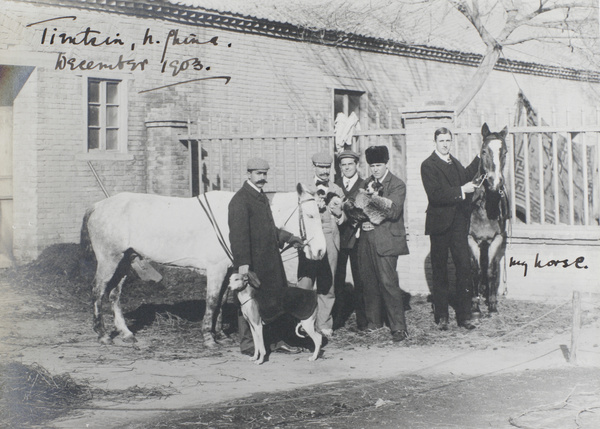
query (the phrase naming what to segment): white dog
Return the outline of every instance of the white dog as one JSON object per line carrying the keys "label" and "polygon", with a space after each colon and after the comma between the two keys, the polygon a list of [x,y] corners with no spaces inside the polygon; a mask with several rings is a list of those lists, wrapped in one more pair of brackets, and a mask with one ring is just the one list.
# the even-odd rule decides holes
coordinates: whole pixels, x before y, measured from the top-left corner
{"label": "white dog", "polygon": [[[263,364],[266,353],[263,336],[263,323],[259,311],[258,303],[254,298],[256,287],[253,282],[248,280],[248,276],[244,276],[234,272],[230,277],[229,287],[232,291],[236,292],[241,305],[242,314],[250,326],[253,339],[255,352],[251,359],[257,364]],[[316,360],[320,351],[322,340],[322,335],[315,330],[316,310],[316,306],[315,309],[309,317],[301,321],[296,328],[296,335],[303,337],[298,331],[300,325],[311,338],[315,346],[314,352],[308,359],[310,362]],[[314,292],[296,288],[292,288],[299,293],[314,293]]]}

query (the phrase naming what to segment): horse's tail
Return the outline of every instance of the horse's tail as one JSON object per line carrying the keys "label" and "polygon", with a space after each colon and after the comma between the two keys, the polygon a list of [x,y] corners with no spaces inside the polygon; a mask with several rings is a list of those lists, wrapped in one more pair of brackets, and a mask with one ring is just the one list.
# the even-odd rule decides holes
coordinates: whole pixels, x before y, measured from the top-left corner
{"label": "horse's tail", "polygon": [[95,270],[96,260],[92,244],[88,227],[88,221],[94,210],[93,206],[92,208],[87,209],[84,215],[80,235],[80,256],[79,260],[80,264],[80,274],[85,278],[91,278]]}

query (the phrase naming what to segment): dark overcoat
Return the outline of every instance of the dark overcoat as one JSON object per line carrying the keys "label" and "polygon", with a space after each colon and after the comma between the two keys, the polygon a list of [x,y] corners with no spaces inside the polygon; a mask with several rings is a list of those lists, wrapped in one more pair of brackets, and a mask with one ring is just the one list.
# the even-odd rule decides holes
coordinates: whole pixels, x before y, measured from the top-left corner
{"label": "dark overcoat", "polygon": [[288,286],[279,248],[293,236],[288,232],[279,229],[275,226],[268,198],[264,193],[260,193],[249,184],[245,182],[241,189],[231,199],[228,210],[229,235],[231,248],[236,268],[243,265],[249,265],[249,269],[256,273],[261,283],[260,288],[256,295],[263,321],[267,323],[283,314],[283,290]]}
{"label": "dark overcoat", "polygon": [[[478,171],[479,165],[479,156],[476,157],[466,169],[455,157],[450,155],[453,164],[449,165],[434,152],[421,164],[421,177],[428,199],[425,229],[425,235],[434,235],[443,233],[449,229],[456,216],[463,216],[466,220],[460,224],[467,225],[470,214],[470,194],[463,201],[461,186],[474,178]],[[448,172],[450,168],[454,168],[458,174],[458,181],[452,180]]]}
{"label": "dark overcoat", "polygon": [[404,182],[389,171],[382,182],[383,188],[383,192],[382,197],[389,199],[393,203],[389,211],[387,218],[378,225],[374,225],[374,229],[371,234],[373,235],[377,253],[381,256],[396,256],[409,254],[409,251],[406,238],[406,232],[404,220],[404,205],[406,194],[406,186]]}
{"label": "dark overcoat", "polygon": [[[339,226],[340,238],[340,248],[349,249],[353,248],[356,243],[356,232],[359,226],[360,225],[353,225],[349,222],[346,222]],[[365,180],[362,177],[358,176],[357,180],[349,190],[345,189],[342,177],[339,177],[335,182],[342,190],[346,198],[355,198],[358,193],[360,188],[364,187]]]}

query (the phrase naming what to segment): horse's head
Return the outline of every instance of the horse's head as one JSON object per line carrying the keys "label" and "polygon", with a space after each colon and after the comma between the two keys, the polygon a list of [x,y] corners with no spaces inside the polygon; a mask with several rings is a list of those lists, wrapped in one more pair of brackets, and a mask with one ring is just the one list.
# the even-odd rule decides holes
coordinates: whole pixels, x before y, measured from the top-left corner
{"label": "horse's head", "polygon": [[298,200],[298,209],[300,234],[307,244],[304,248],[305,255],[308,259],[319,260],[324,257],[326,250],[326,243],[321,221],[319,208],[313,194],[307,191],[305,187],[299,182],[297,186]]}
{"label": "horse's head", "polygon": [[480,173],[485,176],[489,189],[496,191],[500,190],[504,185],[504,179],[503,172],[506,162],[507,146],[505,140],[508,131],[506,126],[501,130],[503,131],[491,133],[486,122],[482,127],[482,135],[483,141],[480,154]]}

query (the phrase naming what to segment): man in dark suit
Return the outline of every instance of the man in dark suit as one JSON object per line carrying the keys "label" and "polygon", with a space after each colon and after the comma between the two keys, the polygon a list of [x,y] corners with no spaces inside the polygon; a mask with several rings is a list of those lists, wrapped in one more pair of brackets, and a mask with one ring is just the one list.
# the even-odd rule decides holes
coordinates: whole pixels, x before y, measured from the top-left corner
{"label": "man in dark suit", "polygon": [[364,288],[364,296],[367,319],[369,329],[377,329],[383,326],[385,312],[392,335],[392,341],[399,342],[408,337],[404,312],[403,299],[403,292],[399,286],[399,281],[396,269],[398,257],[409,253],[404,222],[404,204],[406,193],[406,184],[388,170],[389,153],[386,146],[370,146],[365,152],[366,160],[369,165],[373,178],[379,182],[383,188],[382,197],[391,200],[392,204],[383,221],[377,225],[367,222],[363,222],[358,243],[358,258],[360,266],[360,274]]}
{"label": "man in dark suit", "polygon": [[471,312],[470,271],[471,257],[467,239],[470,214],[470,198],[476,187],[471,181],[478,171],[480,157],[476,156],[472,163],[465,169],[455,157],[450,154],[453,134],[446,128],[440,128],[434,132],[435,150],[421,165],[421,176],[428,199],[425,234],[430,236],[433,279],[433,288],[432,293],[434,312],[434,319],[440,330],[447,330],[449,317],[448,309],[449,289],[447,266],[448,262],[448,251],[450,250],[456,271],[456,317],[458,325],[467,329],[474,329],[475,325],[471,324]]}
{"label": "man in dark suit", "polygon": [[[303,245],[301,239],[275,226],[268,198],[262,190],[267,181],[269,165],[265,159],[253,158],[247,162],[248,179],[233,197],[228,208],[228,223],[230,230],[229,236],[234,265],[240,274],[248,274],[249,270],[255,272],[261,282],[257,297],[263,322],[267,324],[273,321],[283,314],[282,301],[283,289],[288,285],[279,248],[287,242],[299,246]],[[240,313],[238,319],[241,353],[254,355],[254,346],[249,325]],[[270,347],[276,351],[300,352],[280,341],[276,347]],[[267,330],[265,337],[269,336]]]}
{"label": "man in dark suit", "polygon": [[[340,240],[340,246],[336,271],[334,278],[336,300],[333,311],[334,329],[343,327],[346,319],[351,312],[346,309],[350,306],[344,300],[344,294],[347,264],[349,258],[353,280],[352,301],[352,307],[355,311],[357,327],[361,331],[367,328],[367,323],[362,284],[359,273],[357,234],[359,225],[346,222],[339,226]],[[350,150],[344,150],[337,157],[342,175],[335,182],[343,191],[345,198],[355,198],[364,183],[364,179],[358,173],[359,154]]]}

